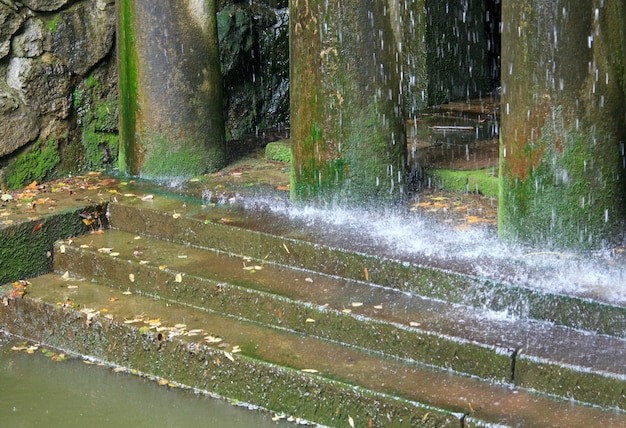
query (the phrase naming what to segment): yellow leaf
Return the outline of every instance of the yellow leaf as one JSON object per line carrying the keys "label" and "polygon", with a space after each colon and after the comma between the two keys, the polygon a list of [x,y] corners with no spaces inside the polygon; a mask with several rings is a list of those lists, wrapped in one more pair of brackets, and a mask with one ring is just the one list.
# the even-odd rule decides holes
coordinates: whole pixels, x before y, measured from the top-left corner
{"label": "yellow leaf", "polygon": [[129,280],[132,282],[136,281],[135,280],[135,275],[132,273],[130,273],[129,276]]}
{"label": "yellow leaf", "polygon": [[319,370],[306,368],[301,370],[302,372],[311,373],[318,373],[318,371]]}
{"label": "yellow leaf", "polygon": [[381,304],[377,305],[375,305],[374,308],[377,309],[383,309],[383,305]]}
{"label": "yellow leaf", "polygon": [[163,271],[164,270],[168,267],[165,265],[160,265],[159,268],[159,270]]}
{"label": "yellow leaf", "polygon": [[353,307],[359,307],[363,306],[363,303],[361,302],[352,302],[351,305]]}
{"label": "yellow leaf", "polygon": [[159,378],[158,383],[161,386],[165,386],[169,384],[169,381],[166,379],[160,379]]}
{"label": "yellow leaf", "polygon": [[179,213],[175,213],[171,216],[175,219],[177,219],[181,217],[183,215]]}
{"label": "yellow leaf", "polygon": [[310,323],[315,323],[315,320],[311,318],[307,318],[305,321],[305,322]]}
{"label": "yellow leaf", "polygon": [[177,273],[175,277],[175,282],[180,283],[182,282],[182,274],[178,273]]}

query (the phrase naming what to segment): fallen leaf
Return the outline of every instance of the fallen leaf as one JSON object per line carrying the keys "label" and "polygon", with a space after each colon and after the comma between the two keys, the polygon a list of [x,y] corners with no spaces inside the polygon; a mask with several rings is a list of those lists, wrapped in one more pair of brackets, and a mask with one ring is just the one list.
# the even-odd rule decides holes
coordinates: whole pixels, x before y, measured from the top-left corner
{"label": "fallen leaf", "polygon": [[112,252],[113,248],[107,247],[101,247],[103,248],[99,248],[98,251],[100,253],[106,254],[110,254]]}
{"label": "fallen leaf", "polygon": [[235,360],[233,356],[228,352],[224,351],[224,355],[231,361],[234,362]]}
{"label": "fallen leaf", "polygon": [[353,307],[359,307],[363,306],[363,303],[361,302],[352,302],[351,305]]}
{"label": "fallen leaf", "polygon": [[207,335],[204,339],[209,344],[222,342],[223,339],[219,337],[216,337],[211,335]]}
{"label": "fallen leaf", "polygon": [[350,314],[352,312],[351,309],[344,308],[342,311],[343,313]]}
{"label": "fallen leaf", "polygon": [[153,199],[154,197],[155,196],[151,194],[147,194],[149,195],[146,195],[142,197],[141,198],[142,201],[148,201]]}
{"label": "fallen leaf", "polygon": [[383,305],[381,304],[377,305],[375,305],[374,308],[377,309],[383,309]]}
{"label": "fallen leaf", "polygon": [[70,276],[69,271],[67,271],[62,275],[62,279],[67,280],[71,277]]}
{"label": "fallen leaf", "polygon": [[108,254],[112,257],[117,257],[121,254],[118,252],[112,252]]}
{"label": "fallen leaf", "polygon": [[64,254],[66,252],[66,248],[65,245],[60,245],[59,249],[60,253]]}
{"label": "fallen leaf", "polygon": [[135,275],[132,273],[130,273],[129,276],[129,280],[132,282],[136,281],[135,280]]}
{"label": "fallen leaf", "polygon": [[180,323],[179,324],[175,324],[175,326],[174,327],[178,329],[184,329],[188,326],[186,324]]}
{"label": "fallen leaf", "polygon": [[408,323],[410,324],[409,325],[413,327],[417,327],[420,326],[420,323],[412,321]]}
{"label": "fallen leaf", "polygon": [[315,323],[315,320],[311,318],[308,318],[304,321],[307,323]]}
{"label": "fallen leaf", "polygon": [[306,280],[304,281],[311,283],[313,283],[314,282],[312,278],[308,277],[304,279]]}
{"label": "fallen leaf", "polygon": [[128,288],[127,291],[121,293],[124,295],[131,295],[133,294]]}
{"label": "fallen leaf", "polygon": [[348,416],[348,422],[351,428],[354,428],[354,422],[353,418],[349,415]]}
{"label": "fallen leaf", "polygon": [[175,282],[180,283],[182,282],[182,274],[178,273],[177,273],[175,277]]}
{"label": "fallen leaf", "polygon": [[183,214],[177,213],[176,212],[171,216],[175,219],[179,219],[182,215]]}
{"label": "fallen leaf", "polygon": [[7,202],[12,200],[13,199],[12,195],[11,195],[7,193],[3,193],[1,197],[0,198],[3,202]]}
{"label": "fallen leaf", "polygon": [[302,372],[311,373],[318,373],[318,371],[319,370],[306,368],[301,370]]}
{"label": "fallen leaf", "polygon": [[369,281],[369,273],[367,267],[364,268],[365,280],[368,281]]}

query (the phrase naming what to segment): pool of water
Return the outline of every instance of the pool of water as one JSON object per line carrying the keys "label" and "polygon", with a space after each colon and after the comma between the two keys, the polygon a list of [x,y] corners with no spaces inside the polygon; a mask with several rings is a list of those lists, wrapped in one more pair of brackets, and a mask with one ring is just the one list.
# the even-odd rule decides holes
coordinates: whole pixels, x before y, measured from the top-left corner
{"label": "pool of water", "polygon": [[157,381],[121,372],[116,372],[110,367],[89,364],[81,359],[73,358],[57,361],[52,356],[53,352],[44,353],[42,347],[32,352],[10,350],[17,345],[23,345],[19,341],[11,340],[0,331],[0,427],[91,427],[207,427],[211,426],[234,427],[292,427],[296,425],[283,419],[274,422],[267,412],[250,410],[246,407],[233,405],[224,400],[214,398],[188,390],[159,385]]}

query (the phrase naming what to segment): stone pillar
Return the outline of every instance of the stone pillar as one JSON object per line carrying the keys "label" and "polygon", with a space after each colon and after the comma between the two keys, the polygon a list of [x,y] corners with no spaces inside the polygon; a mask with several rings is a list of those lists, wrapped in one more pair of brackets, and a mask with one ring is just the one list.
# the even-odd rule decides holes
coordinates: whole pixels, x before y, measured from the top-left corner
{"label": "stone pillar", "polygon": [[503,1],[501,132],[500,165],[499,232],[505,239],[526,241],[546,247],[577,248],[596,248],[613,240],[622,232],[625,194],[626,91],[624,18],[626,13],[625,0],[564,0],[557,2],[547,2],[543,0]]}
{"label": "stone pillar", "polygon": [[198,1],[194,0],[169,1],[165,0],[120,0],[116,2],[118,25],[118,50],[120,105],[120,171],[148,178],[187,178],[216,170],[224,166],[227,160],[222,95],[222,88],[217,37],[215,0]]}
{"label": "stone pillar", "polygon": [[400,72],[401,60],[397,42],[401,37],[398,26],[392,26],[390,16],[397,16],[395,1],[357,0],[334,1],[316,0],[290,0],[290,84],[291,136],[293,155],[291,190],[292,199],[299,201],[346,203],[362,205],[378,204],[400,199],[405,192],[406,142],[400,84]]}

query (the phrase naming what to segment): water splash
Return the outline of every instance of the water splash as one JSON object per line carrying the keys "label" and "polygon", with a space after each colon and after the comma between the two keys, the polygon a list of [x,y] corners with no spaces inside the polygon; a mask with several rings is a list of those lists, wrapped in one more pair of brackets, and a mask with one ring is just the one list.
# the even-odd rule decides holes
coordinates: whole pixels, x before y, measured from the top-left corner
{"label": "water splash", "polygon": [[403,206],[377,210],[361,210],[329,205],[325,207],[308,205],[295,206],[285,199],[240,199],[236,203],[253,213],[272,216],[272,221],[279,221],[283,225],[290,223],[299,230],[298,238],[319,241],[331,246],[347,246],[352,250],[408,262],[429,265],[444,269],[457,270],[473,275],[519,286],[535,288],[548,292],[592,298],[609,303],[626,303],[626,258],[619,250],[609,249],[581,254],[550,251],[518,244],[507,244],[499,240],[494,226],[487,226],[466,230],[453,230],[449,225],[419,213],[411,212]]}

